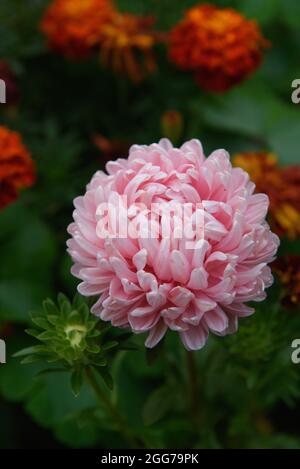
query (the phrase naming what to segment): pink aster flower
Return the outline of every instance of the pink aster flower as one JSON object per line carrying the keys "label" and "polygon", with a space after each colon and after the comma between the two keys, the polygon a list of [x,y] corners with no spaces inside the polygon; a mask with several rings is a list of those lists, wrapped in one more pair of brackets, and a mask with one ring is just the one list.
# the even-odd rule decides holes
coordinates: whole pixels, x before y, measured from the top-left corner
{"label": "pink aster flower", "polygon": [[[196,350],[204,346],[210,331],[219,336],[237,331],[238,318],[250,315],[255,311],[245,303],[265,300],[265,289],[272,284],[272,275],[268,264],[274,259],[279,243],[278,237],[272,233],[265,219],[269,204],[267,195],[254,193],[255,187],[244,170],[232,167],[228,153],[219,149],[206,158],[199,140],[188,141],[177,150],[164,138],[157,144],[131,147],[128,158],[107,162],[107,174],[99,171],[93,177],[84,196],[75,199],[74,221],[68,228],[71,238],[68,242],[68,250],[74,261],[72,273],[83,281],[77,288],[82,295],[99,297],[92,309],[93,313],[117,327],[128,327],[135,333],[148,332],[146,347],[154,347],[162,338],[168,329],[178,332],[185,347],[189,350]],[[189,206],[187,223],[190,232],[177,230],[182,225],[175,207]],[[168,236],[163,235],[168,224]]]}

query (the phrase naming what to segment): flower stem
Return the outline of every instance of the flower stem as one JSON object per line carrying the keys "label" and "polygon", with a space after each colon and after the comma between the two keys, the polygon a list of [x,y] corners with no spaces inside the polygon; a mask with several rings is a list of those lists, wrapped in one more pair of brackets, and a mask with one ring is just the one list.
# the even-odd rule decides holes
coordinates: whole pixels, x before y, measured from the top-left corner
{"label": "flower stem", "polygon": [[200,418],[199,395],[199,391],[197,375],[197,368],[194,355],[192,351],[186,351],[187,366],[189,382],[190,399],[191,405],[190,403],[190,408],[192,419],[194,422],[196,428],[199,429],[200,425]]}
{"label": "flower stem", "polygon": [[131,432],[129,428],[127,428],[126,423],[123,417],[107,395],[102,389],[99,385],[96,379],[92,368],[88,366],[85,370],[85,373],[87,381],[95,393],[97,397],[101,404],[105,406],[108,413],[117,426],[118,430],[124,437],[127,441],[131,448],[140,448],[141,444],[140,443]]}

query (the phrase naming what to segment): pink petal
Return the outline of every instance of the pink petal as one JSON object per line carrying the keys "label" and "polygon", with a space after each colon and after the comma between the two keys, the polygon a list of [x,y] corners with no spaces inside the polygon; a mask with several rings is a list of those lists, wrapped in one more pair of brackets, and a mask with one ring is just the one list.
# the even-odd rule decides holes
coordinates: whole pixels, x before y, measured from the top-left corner
{"label": "pink petal", "polygon": [[190,274],[190,268],[187,260],[183,254],[180,251],[174,250],[171,254],[170,264],[171,268],[172,275],[174,280],[182,283],[186,283],[188,281]]}
{"label": "pink petal", "polygon": [[195,327],[190,327],[187,331],[181,332],[180,335],[182,341],[186,349],[190,351],[196,350],[200,350],[205,344],[207,340],[208,336],[208,332],[207,331],[203,326],[200,325]]}
{"label": "pink petal", "polygon": [[165,321],[161,320],[151,329],[144,345],[148,348],[152,348],[156,346],[164,336],[167,330],[167,325],[163,322]]}
{"label": "pink petal", "polygon": [[217,306],[214,310],[209,311],[205,313],[204,318],[204,320],[209,329],[220,333],[225,330],[228,326],[228,318],[227,316],[221,308]]}

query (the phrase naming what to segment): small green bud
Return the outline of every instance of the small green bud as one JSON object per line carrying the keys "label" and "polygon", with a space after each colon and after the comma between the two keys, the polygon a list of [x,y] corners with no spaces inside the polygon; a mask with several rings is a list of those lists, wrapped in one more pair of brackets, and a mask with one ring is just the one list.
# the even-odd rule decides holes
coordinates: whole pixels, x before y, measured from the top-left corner
{"label": "small green bud", "polygon": [[70,343],[72,348],[78,348],[86,336],[87,332],[87,328],[84,326],[79,324],[76,324],[72,325],[67,325],[65,328],[65,333]]}
{"label": "small green bud", "polygon": [[96,367],[108,386],[113,386],[109,370],[109,366],[113,358],[119,350],[127,349],[127,342],[129,338],[127,334],[117,334],[116,330],[90,313],[89,308],[85,301],[80,295],[76,295],[72,302],[63,294],[59,294],[57,304],[48,298],[43,304],[43,311],[38,315],[32,316],[32,321],[36,329],[30,328],[26,332],[43,344],[27,348],[17,353],[16,356],[22,357],[22,362],[26,363],[41,360],[51,363],[60,362],[64,370],[72,372],[72,389],[75,395],[79,394],[84,369],[91,366]]}

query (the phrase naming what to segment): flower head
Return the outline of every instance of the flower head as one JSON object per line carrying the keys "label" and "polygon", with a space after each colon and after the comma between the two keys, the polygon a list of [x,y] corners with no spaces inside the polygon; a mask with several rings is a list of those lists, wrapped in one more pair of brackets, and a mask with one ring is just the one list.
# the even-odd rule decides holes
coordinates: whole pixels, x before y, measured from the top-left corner
{"label": "flower head", "polygon": [[50,48],[60,52],[66,56],[74,59],[83,58],[90,55],[95,46],[99,44],[101,27],[105,23],[110,20],[114,10],[111,0],[55,0],[50,5],[42,19],[41,28],[43,32],[47,37]]}
{"label": "flower head", "polygon": [[198,140],[189,141],[175,149],[168,140],[164,139],[157,144],[131,146],[128,158],[108,162],[106,167],[108,174],[98,171],[89,184],[85,195],[75,199],[74,222],[67,228],[72,237],[68,242],[68,249],[74,261],[72,273],[82,281],[78,287],[80,294],[99,298],[92,308],[94,314],[118,327],[130,327],[134,333],[148,332],[146,346],[153,347],[161,340],[168,328],[178,332],[187,350],[200,349],[206,342],[209,332],[224,335],[236,331],[239,317],[251,315],[254,310],[244,303],[251,301],[263,301],[266,295],[264,290],[272,283],[271,271],[267,264],[273,260],[279,243],[278,237],[271,232],[265,218],[268,207],[268,197],[263,194],[253,194],[255,187],[246,172],[239,168],[233,168],[226,150],[216,150],[207,159]]}
{"label": "flower head", "polygon": [[247,20],[238,12],[229,8],[219,8],[212,5],[205,4],[196,6],[187,11],[183,20],[172,29],[170,37],[170,60],[181,69],[194,72],[196,79],[203,88],[211,91],[222,92],[240,82],[258,67],[262,59],[262,50],[268,43],[263,37],[255,21]]}
{"label": "flower head", "polygon": [[242,168],[248,172],[255,183],[258,191],[268,194],[270,201],[270,222],[275,231],[280,235],[286,235],[292,239],[300,236],[300,166],[292,165],[294,166],[280,167],[278,163],[278,159],[275,154],[264,152],[245,152],[234,156],[233,160],[233,164]]}
{"label": "flower head", "polygon": [[19,134],[8,129],[6,127],[0,126],[0,207],[2,208],[17,198],[18,190],[23,188],[30,187],[35,181],[35,172],[33,162],[27,149],[22,142]]}
{"label": "flower head", "polygon": [[110,22],[102,25],[101,32],[101,58],[103,63],[112,67],[118,73],[128,75],[132,80],[137,82],[143,79],[145,74],[154,72],[156,68],[156,64],[154,59],[153,48],[157,40],[157,36],[152,29],[153,23],[153,18],[149,17],[142,17],[128,13],[115,13]]}

